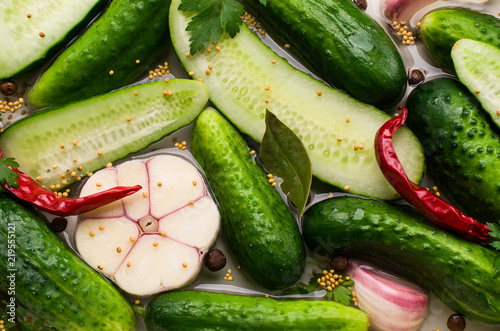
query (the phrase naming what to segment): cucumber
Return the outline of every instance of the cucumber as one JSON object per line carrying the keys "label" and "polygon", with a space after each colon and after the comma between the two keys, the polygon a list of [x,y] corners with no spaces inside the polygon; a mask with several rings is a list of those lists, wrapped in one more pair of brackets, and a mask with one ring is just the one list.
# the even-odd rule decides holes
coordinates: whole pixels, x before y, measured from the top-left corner
{"label": "cucumber", "polygon": [[[293,67],[268,47],[244,25],[234,39],[226,35],[221,37],[216,45],[210,44],[211,53],[206,49],[188,57],[190,32],[184,31],[193,13],[181,12],[177,8],[181,0],[173,0],[170,15],[170,29],[174,48],[187,71],[192,71],[195,79],[201,78],[207,83],[211,100],[217,107],[239,130],[260,142],[265,132],[265,114],[266,108],[274,114],[302,140],[311,160],[313,173],[318,178],[328,183],[357,194],[383,199],[394,199],[395,191],[382,174],[376,161],[374,147],[375,132],[391,117],[374,107],[360,102],[337,90],[331,88]],[[424,163],[422,148],[413,134],[409,130],[405,129],[398,132],[395,142],[397,152],[412,181],[419,182],[423,175]],[[205,74],[209,65],[214,65],[209,75]],[[363,145],[363,149],[354,149],[356,145]]]}
{"label": "cucumber", "polygon": [[57,51],[61,47],[70,41],[108,1],[104,0],[84,0],[76,2],[69,0],[53,0],[49,1],[29,0],[0,1],[0,31],[2,31],[0,38],[0,80],[35,69]]}
{"label": "cucumber", "polygon": [[351,0],[330,0],[326,1],[304,0],[267,0],[266,5],[262,5],[260,0],[243,0],[242,3],[265,25],[265,29],[284,44],[289,43],[296,56],[326,82],[345,91],[360,101],[386,109],[398,103],[405,94],[407,83],[405,66],[397,48],[381,26],[363,11]]}
{"label": "cucumber", "polygon": [[307,300],[278,300],[262,297],[241,296],[228,294],[192,291],[181,291],[162,294],[154,298],[148,305],[144,313],[146,326],[149,331],[174,330],[216,330],[235,330],[240,329],[271,330],[303,330],[310,329],[325,330],[360,331],[369,329],[369,320],[366,314],[360,310],[352,307],[348,307],[331,301]]}
{"label": "cucumber", "polygon": [[500,278],[494,276],[493,264],[498,252],[448,233],[433,226],[411,206],[394,205],[361,198],[344,196],[322,201],[305,212],[303,223],[303,233],[306,244],[314,252],[320,254],[358,254],[379,259],[409,276],[429,290],[452,309],[471,319],[491,324],[500,324]]}
{"label": "cucumber", "polygon": [[106,280],[66,247],[48,227],[44,216],[27,203],[22,203],[5,194],[0,194],[0,219],[3,223],[0,227],[0,255],[6,264],[0,269],[0,289],[8,294],[16,303],[25,307],[58,330],[135,330],[136,325],[135,316],[131,307],[122,295]]}
{"label": "cucumber", "polygon": [[460,80],[476,97],[480,102],[484,110],[488,112],[495,124],[500,128],[500,48],[495,47],[485,43],[467,39],[461,39],[453,46],[451,54],[457,75]]}
{"label": "cucumber", "polygon": [[168,35],[168,15],[170,0],[165,1],[157,0],[144,0],[139,2],[131,0],[114,0],[100,18],[73,44],[64,51],[41,76],[32,88],[28,91],[27,101],[30,106],[36,109],[57,105],[62,105],[104,93],[129,84],[143,72],[167,45]]}
{"label": "cucumber", "polygon": [[408,118],[406,123],[415,133],[419,138],[424,148],[428,168],[434,175],[438,183],[439,189],[455,202],[465,214],[473,217],[482,222],[495,222],[500,221],[500,150],[500,135],[497,127],[490,122],[488,115],[484,113],[475,97],[459,82],[450,78],[439,78],[422,84],[412,91],[407,100]]}
{"label": "cucumber", "polygon": [[207,109],[202,112],[194,124],[192,135],[192,150],[193,154],[204,170],[209,183],[220,206],[222,225],[229,247],[244,271],[261,286],[270,290],[278,290],[293,284],[301,278],[305,263],[305,251],[298,225],[279,193],[271,186],[265,173],[254,161],[249,152],[247,144],[232,125],[213,109]]}
{"label": "cucumber", "polygon": [[[143,148],[193,121],[200,112],[208,100],[208,92],[205,84],[196,81],[175,79],[167,83],[162,81],[149,84],[137,85],[62,107],[56,107],[30,115],[8,127],[0,136],[0,147],[5,157],[14,157],[20,165],[19,169],[49,188],[52,184],[61,188],[114,161]],[[168,95],[168,91],[172,91],[172,95]]]}
{"label": "cucumber", "polygon": [[462,8],[453,8],[449,9],[442,9],[430,12],[421,20],[420,33],[423,42],[431,56],[441,68],[451,72],[455,71],[451,57],[451,49],[458,40],[463,39],[470,39],[484,42],[496,47],[500,48],[500,20],[492,15],[477,12]]}

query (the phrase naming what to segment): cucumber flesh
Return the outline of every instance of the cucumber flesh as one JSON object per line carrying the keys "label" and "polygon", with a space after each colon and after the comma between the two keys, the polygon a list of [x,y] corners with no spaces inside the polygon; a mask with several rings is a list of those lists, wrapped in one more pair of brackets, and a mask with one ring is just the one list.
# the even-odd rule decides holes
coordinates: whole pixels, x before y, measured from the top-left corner
{"label": "cucumber flesh", "polygon": [[[48,187],[58,184],[61,188],[114,161],[143,148],[193,121],[207,102],[208,94],[205,84],[196,81],[175,79],[167,83],[163,81],[130,87],[63,107],[45,110],[29,116],[7,128],[0,137],[0,147],[5,157],[14,157],[20,165],[20,170],[34,178],[40,177],[39,183]],[[173,95],[164,95],[164,91],[171,91]]]}
{"label": "cucumber flesh", "polygon": [[[341,188],[348,188],[349,192],[382,199],[395,199],[395,192],[380,171],[375,158],[374,141],[375,133],[390,117],[378,109],[360,102],[337,90],[331,88],[296,69],[266,46],[244,25],[233,40],[225,34],[216,45],[210,44],[211,52],[205,49],[192,56],[186,57],[189,47],[190,33],[185,31],[192,14],[177,10],[180,0],[174,0],[170,12],[170,29],[175,50],[187,71],[193,71],[195,79],[201,78],[207,83],[211,100],[224,115],[243,132],[260,142],[265,130],[264,116],[266,108],[272,112],[301,138],[310,156],[314,175],[324,181]],[[413,134],[409,130],[405,129],[397,133],[394,142],[397,152],[411,180],[419,182],[423,175],[424,163],[422,148]],[[205,74],[209,65],[214,65],[209,75]],[[356,145],[364,148],[355,150]]]}
{"label": "cucumber flesh", "polygon": [[[107,1],[103,0],[83,0],[79,1],[61,0],[42,1],[38,0],[14,0],[0,2],[0,45],[0,80],[26,71],[34,67],[38,62],[43,60],[62,43],[69,41],[81,26],[87,22]],[[39,34],[43,32],[44,38]]]}
{"label": "cucumber flesh", "polygon": [[451,54],[457,75],[460,80],[476,97],[480,102],[482,106],[489,114],[496,125],[500,127],[500,49],[483,42],[467,39],[461,39],[453,46]]}

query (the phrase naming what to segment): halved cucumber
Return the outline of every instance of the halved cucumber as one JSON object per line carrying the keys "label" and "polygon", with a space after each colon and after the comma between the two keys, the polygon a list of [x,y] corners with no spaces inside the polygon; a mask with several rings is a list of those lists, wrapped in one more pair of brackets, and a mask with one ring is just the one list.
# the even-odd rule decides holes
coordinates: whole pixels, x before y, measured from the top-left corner
{"label": "halved cucumber", "polygon": [[[390,117],[376,108],[360,102],[339,91],[329,87],[296,69],[266,46],[245,25],[233,40],[226,35],[222,37],[216,45],[211,44],[205,49],[192,56],[188,56],[191,33],[184,31],[193,13],[182,12],[177,9],[181,0],[173,0],[170,12],[170,28],[174,47],[187,71],[193,71],[195,79],[202,78],[207,84],[212,102],[242,131],[257,141],[261,141],[265,130],[264,116],[266,108],[272,112],[301,138],[310,156],[314,175],[330,184],[346,189],[350,192],[381,199],[395,199],[395,192],[382,174],[375,159],[374,142],[375,133]],[[410,178],[418,183],[423,175],[424,161],[422,149],[417,139],[409,130],[405,129],[397,133],[394,141],[397,152]]]}
{"label": "halved cucumber", "polygon": [[457,75],[460,80],[476,97],[480,102],[483,108],[488,112],[495,123],[500,127],[500,49],[489,44],[483,42],[467,39],[461,39],[453,46],[451,54]]}
{"label": "halved cucumber", "polygon": [[63,107],[50,109],[36,113],[8,127],[0,137],[0,147],[5,157],[14,157],[20,165],[20,170],[35,178],[48,188],[54,185],[56,189],[61,188],[105,165],[143,148],[193,121],[207,102],[208,92],[205,84],[195,81],[175,79],[168,82],[162,81],[130,87]]}
{"label": "halved cucumber", "polygon": [[83,0],[79,1],[61,0],[42,1],[38,0],[12,0],[0,2],[0,45],[0,79],[9,77],[30,70],[57,50],[59,46],[69,41],[83,25],[87,23],[108,0]]}

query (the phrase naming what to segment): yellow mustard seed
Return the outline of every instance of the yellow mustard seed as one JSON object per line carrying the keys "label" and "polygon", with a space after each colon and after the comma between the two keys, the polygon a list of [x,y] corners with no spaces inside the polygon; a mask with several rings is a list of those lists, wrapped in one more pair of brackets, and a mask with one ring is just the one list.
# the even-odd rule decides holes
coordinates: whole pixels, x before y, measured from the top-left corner
{"label": "yellow mustard seed", "polygon": [[188,266],[186,262],[182,263],[182,265],[184,268],[188,268],[186,267]]}
{"label": "yellow mustard seed", "polygon": [[92,238],[93,237],[95,236],[95,232],[94,231],[90,231],[89,234]]}
{"label": "yellow mustard seed", "polygon": [[127,262],[127,267],[131,267],[131,262]]}
{"label": "yellow mustard seed", "polygon": [[118,253],[121,253],[122,251],[121,247],[117,247],[116,250]]}
{"label": "yellow mustard seed", "polygon": [[110,76],[114,75],[114,71],[112,70],[110,70],[109,73]]}
{"label": "yellow mustard seed", "polygon": [[44,38],[45,37],[45,33],[44,32],[40,32],[39,35],[40,37]]}

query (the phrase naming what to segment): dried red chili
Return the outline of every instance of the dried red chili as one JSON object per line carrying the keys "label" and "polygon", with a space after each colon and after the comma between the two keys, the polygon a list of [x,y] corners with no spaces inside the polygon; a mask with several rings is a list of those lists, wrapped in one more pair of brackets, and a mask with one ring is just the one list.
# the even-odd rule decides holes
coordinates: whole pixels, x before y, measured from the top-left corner
{"label": "dried red chili", "polygon": [[[132,194],[140,190],[142,186],[138,185],[131,187],[124,187],[120,186],[109,189],[105,191],[84,197],[74,199],[63,197],[58,197],[56,193],[42,187],[33,179],[16,168],[10,168],[18,174],[18,187],[14,188],[5,183],[0,184],[5,188],[22,200],[32,203],[42,210],[60,216],[65,216],[81,214],[92,210]],[[2,155],[0,150],[0,159]]]}
{"label": "dried red chili", "polygon": [[375,138],[375,148],[377,161],[382,172],[386,178],[399,194],[415,207],[428,219],[437,226],[444,229],[452,231],[469,240],[477,242],[487,242],[490,240],[489,229],[486,224],[480,223],[474,219],[465,215],[460,211],[432,193],[409,180],[397,156],[392,143],[392,138],[394,134],[404,123],[407,117],[407,109],[403,107],[397,108],[402,110],[402,114],[387,121],[378,131]]}

